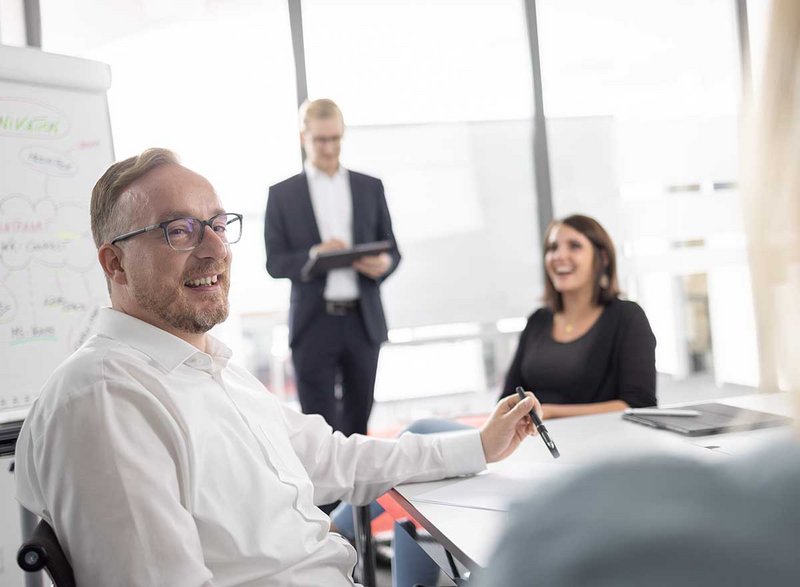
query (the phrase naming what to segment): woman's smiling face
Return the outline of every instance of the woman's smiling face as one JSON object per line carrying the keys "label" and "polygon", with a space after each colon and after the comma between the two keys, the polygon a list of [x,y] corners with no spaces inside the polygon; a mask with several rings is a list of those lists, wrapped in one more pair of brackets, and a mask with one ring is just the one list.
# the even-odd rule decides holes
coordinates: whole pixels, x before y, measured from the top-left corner
{"label": "woman's smiling face", "polygon": [[595,250],[590,240],[580,232],[565,224],[559,224],[551,230],[548,238],[544,260],[546,271],[556,291],[562,293],[579,291],[585,288],[594,289],[595,269]]}

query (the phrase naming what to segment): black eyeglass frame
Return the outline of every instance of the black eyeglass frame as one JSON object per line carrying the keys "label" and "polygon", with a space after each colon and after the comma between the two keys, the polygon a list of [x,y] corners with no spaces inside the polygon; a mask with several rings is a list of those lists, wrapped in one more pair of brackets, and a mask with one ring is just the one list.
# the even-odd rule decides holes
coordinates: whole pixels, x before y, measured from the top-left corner
{"label": "black eyeglass frame", "polygon": [[[164,238],[167,243],[173,250],[183,252],[194,250],[202,243],[204,237],[206,225],[214,231],[213,221],[223,216],[233,216],[242,226],[243,220],[243,214],[224,212],[213,216],[207,220],[202,220],[192,217],[178,217],[122,234],[110,240],[110,244],[114,244],[131,238],[160,228],[163,232]],[[167,231],[167,226],[171,223],[177,220],[185,220],[188,219],[198,222],[201,228],[199,241],[192,247],[179,249],[174,247],[169,238]],[[234,241],[224,240],[226,245],[234,244],[241,239],[242,230],[240,229],[239,237]],[[226,225],[230,224],[235,220],[231,220]]]}

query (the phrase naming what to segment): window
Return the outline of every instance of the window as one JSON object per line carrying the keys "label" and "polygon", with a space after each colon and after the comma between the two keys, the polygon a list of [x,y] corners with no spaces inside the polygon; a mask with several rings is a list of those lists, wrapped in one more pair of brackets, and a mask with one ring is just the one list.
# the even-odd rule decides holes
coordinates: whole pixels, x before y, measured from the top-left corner
{"label": "window", "polygon": [[[298,171],[301,165],[297,125],[294,69],[287,3],[244,0],[166,3],[127,1],[104,4],[42,0],[44,50],[80,56],[108,63],[113,71],[109,100],[116,156],[119,160],[155,145],[175,150],[187,166],[208,177],[228,210],[244,213],[243,239],[236,245],[231,290],[232,317],[219,327],[225,332],[220,336],[240,354],[252,356],[243,337],[241,315],[282,312],[288,308],[288,280],[271,280],[266,273],[263,237],[263,220],[268,186]],[[257,363],[248,365],[257,371]]]}
{"label": "window", "polygon": [[[383,178],[404,262],[382,288],[390,327],[396,329],[468,322],[475,326],[490,349],[496,320],[527,315],[536,305],[541,286],[539,244],[532,169],[532,83],[524,5],[517,0],[456,2],[443,0],[408,2],[333,2],[305,0],[302,5],[309,94],[312,98],[329,97],[341,104],[348,127],[343,148],[344,165]],[[417,369],[419,351],[437,354],[420,375],[423,387],[436,379],[436,373],[454,373],[465,360],[475,366],[474,348],[456,336],[450,342],[439,340],[384,350],[376,393],[377,398],[398,398],[398,386],[389,387],[389,372]],[[502,375],[478,367],[472,384],[462,383],[460,391],[482,391]],[[457,391],[432,384],[429,392]],[[503,356],[499,369],[505,370],[508,358]]]}
{"label": "window", "polygon": [[[609,230],[619,250],[622,287],[646,309],[658,341],[657,369],[683,378],[692,371],[687,313],[699,319],[683,284],[689,275],[707,274],[704,284],[707,300],[703,320],[709,321],[714,360],[707,363],[717,383],[757,384],[758,371],[752,303],[738,184],[738,121],[740,101],[740,67],[733,2],[727,0],[638,2],[634,0],[539,0],[538,9],[543,82],[552,175],[554,208],[557,216],[578,212],[594,216]],[[730,334],[730,324],[736,324],[737,337]]]}

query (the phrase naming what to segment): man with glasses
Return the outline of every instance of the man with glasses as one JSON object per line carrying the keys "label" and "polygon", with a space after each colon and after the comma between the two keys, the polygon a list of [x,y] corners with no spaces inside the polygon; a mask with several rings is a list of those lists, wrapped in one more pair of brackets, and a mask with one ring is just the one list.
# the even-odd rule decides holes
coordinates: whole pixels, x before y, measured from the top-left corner
{"label": "man with glasses", "polygon": [[[289,338],[300,403],[304,413],[322,415],[331,426],[345,434],[366,433],[371,408],[380,346],[387,338],[387,328],[378,286],[396,269],[400,260],[382,183],[379,179],[344,169],[339,161],[344,125],[341,112],[333,100],[321,99],[304,103],[300,110],[302,146],[307,156],[303,172],[271,187],[266,211],[265,234],[267,270],[273,278],[290,278],[292,285],[289,315]],[[301,270],[309,259],[320,253],[345,249],[356,244],[388,240],[392,245],[391,252],[361,258],[350,266],[306,278]],[[337,399],[335,391],[338,382],[341,387],[341,400]]]}
{"label": "man with glasses", "polygon": [[22,505],[51,524],[74,570],[77,584],[87,586],[350,585],[355,552],[346,540],[329,532],[329,518],[314,505],[341,499],[365,504],[396,483],[472,473],[512,452],[532,427],[526,415],[536,401],[503,401],[485,428],[449,437],[406,435],[395,442],[334,434],[321,417],[304,415],[285,407],[250,374],[230,361],[232,352],[206,332],[227,317],[232,247],[241,235],[241,215],[226,212],[209,181],[180,165],[171,151],[152,149],[111,166],[93,189],[91,207],[92,231],[108,284],[112,307],[101,309],[96,333],[52,374],[26,419],[16,447],[17,498]]}

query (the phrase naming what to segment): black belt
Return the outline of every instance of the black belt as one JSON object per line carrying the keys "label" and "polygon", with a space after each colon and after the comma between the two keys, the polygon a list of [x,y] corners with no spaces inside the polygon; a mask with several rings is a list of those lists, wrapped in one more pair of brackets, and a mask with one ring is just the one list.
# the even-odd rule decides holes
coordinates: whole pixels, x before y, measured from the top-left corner
{"label": "black belt", "polygon": [[330,315],[343,316],[353,311],[357,310],[359,304],[359,300],[352,300],[348,301],[326,301],[325,304],[326,313]]}

